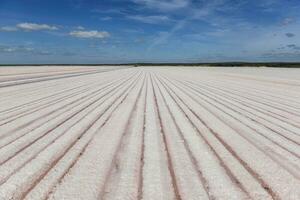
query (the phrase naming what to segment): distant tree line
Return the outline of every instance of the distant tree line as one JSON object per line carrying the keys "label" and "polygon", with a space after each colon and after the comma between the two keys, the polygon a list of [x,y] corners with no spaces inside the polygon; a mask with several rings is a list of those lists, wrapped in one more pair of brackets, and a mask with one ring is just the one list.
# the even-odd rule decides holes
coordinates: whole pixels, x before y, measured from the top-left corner
{"label": "distant tree line", "polygon": [[132,66],[136,67],[143,66],[181,66],[202,67],[206,66],[217,67],[267,67],[288,68],[300,68],[300,62],[217,62],[215,63],[134,63],[112,64],[0,64],[0,66],[116,66],[114,65],[123,66]]}
{"label": "distant tree line", "polygon": [[133,65],[136,66],[183,66],[202,67],[206,66],[217,67],[265,67],[292,68],[300,68],[300,63],[296,63],[280,62],[260,62],[256,63],[244,62],[218,62],[216,63],[137,63]]}

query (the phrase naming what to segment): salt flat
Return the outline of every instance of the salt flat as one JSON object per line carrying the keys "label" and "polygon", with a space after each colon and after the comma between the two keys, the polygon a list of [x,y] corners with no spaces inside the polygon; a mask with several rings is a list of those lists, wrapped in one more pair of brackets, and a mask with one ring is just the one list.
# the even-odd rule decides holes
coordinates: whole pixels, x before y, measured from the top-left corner
{"label": "salt flat", "polygon": [[299,200],[300,194],[300,69],[183,67],[104,67],[0,67],[0,200],[17,199],[38,200],[42,199],[69,200],[115,199],[122,200],[145,199],[163,200],[172,199],[197,200],[202,199],[262,199]]}

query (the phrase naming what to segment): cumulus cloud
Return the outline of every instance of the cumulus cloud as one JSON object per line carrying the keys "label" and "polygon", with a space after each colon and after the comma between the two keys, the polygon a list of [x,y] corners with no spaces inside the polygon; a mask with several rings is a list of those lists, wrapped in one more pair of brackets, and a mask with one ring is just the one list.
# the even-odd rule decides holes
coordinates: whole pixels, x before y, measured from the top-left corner
{"label": "cumulus cloud", "polygon": [[48,25],[46,24],[42,24],[30,23],[24,22],[26,23],[20,23],[16,25],[17,28],[24,31],[32,31],[49,30],[57,30],[59,29],[55,26]]}
{"label": "cumulus cloud", "polygon": [[295,34],[291,33],[286,33],[285,35],[290,38],[295,36]]}
{"label": "cumulus cloud", "polygon": [[160,15],[144,16],[140,15],[136,15],[134,16],[127,16],[127,18],[131,19],[145,23],[153,24],[164,23],[171,20],[170,19],[168,16]]}
{"label": "cumulus cloud", "polygon": [[90,30],[92,31],[72,31],[68,34],[71,36],[79,38],[85,38],[89,39],[96,38],[101,39],[105,38],[110,37],[110,34],[108,32],[104,31]]}

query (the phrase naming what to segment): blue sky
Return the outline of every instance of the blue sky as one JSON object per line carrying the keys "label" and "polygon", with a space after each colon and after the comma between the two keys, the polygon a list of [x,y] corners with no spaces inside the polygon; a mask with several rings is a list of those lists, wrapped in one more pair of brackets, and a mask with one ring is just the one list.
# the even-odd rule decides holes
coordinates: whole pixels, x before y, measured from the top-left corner
{"label": "blue sky", "polygon": [[42,0],[0,0],[0,63],[116,63],[139,62],[208,62],[231,61],[300,61],[300,0],[294,0]]}

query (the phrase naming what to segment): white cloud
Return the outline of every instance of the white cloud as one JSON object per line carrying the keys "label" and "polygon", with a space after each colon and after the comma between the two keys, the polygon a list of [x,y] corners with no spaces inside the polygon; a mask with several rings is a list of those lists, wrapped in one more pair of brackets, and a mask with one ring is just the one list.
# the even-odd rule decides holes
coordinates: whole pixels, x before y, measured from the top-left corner
{"label": "white cloud", "polygon": [[109,33],[105,31],[100,31],[93,30],[89,31],[72,31],[68,34],[71,36],[79,38],[96,38],[100,39],[109,37],[110,35]]}
{"label": "white cloud", "polygon": [[19,25],[18,23],[16,27],[22,30],[29,31],[47,30],[55,30],[59,29],[55,26],[51,26],[46,24],[42,24],[28,23],[20,23]]}
{"label": "white cloud", "polygon": [[24,22],[26,23],[20,23],[16,25],[16,29],[17,28],[24,31],[31,31],[48,30],[55,30],[59,29],[55,26],[48,25],[46,24],[42,24],[30,23]]}
{"label": "white cloud", "polygon": [[16,46],[0,45],[0,54],[23,54],[30,55],[47,56],[53,55],[55,54],[47,50],[37,49],[35,49],[29,46],[19,45]]}
{"label": "white cloud", "polygon": [[85,28],[82,26],[77,26],[76,29],[80,30],[84,30]]}
{"label": "white cloud", "polygon": [[2,28],[1,26],[0,31],[5,31],[10,32],[19,30],[15,27],[7,26],[3,27]]}
{"label": "white cloud", "polygon": [[105,21],[112,20],[113,18],[109,16],[104,17],[100,18],[100,20]]}
{"label": "white cloud", "polygon": [[168,16],[161,15],[145,16],[139,15],[135,15],[137,16],[127,16],[127,18],[131,19],[145,23],[154,24],[162,23],[162,22],[164,23],[171,20],[170,19]]}
{"label": "white cloud", "polygon": [[188,6],[190,2],[190,0],[132,0],[133,2],[144,5],[149,8],[152,9],[158,9],[164,11],[169,11],[178,9],[183,8]]}
{"label": "white cloud", "polygon": [[14,26],[8,26],[0,27],[0,31],[12,32],[13,31],[33,31],[50,30],[57,30],[59,29],[55,26],[48,25],[46,24],[41,24],[31,23],[23,22],[25,23],[20,23]]}
{"label": "white cloud", "polygon": [[126,11],[122,9],[118,8],[119,9],[94,9],[90,11],[94,13],[107,14],[122,15],[126,14]]}
{"label": "white cloud", "polygon": [[185,25],[187,21],[185,20],[181,20],[183,21],[179,21],[171,30],[167,32],[163,32],[157,37],[153,40],[152,44],[148,47],[147,51],[150,51],[155,47],[166,42],[170,37],[172,37],[175,32],[183,28]]}
{"label": "white cloud", "polygon": [[18,53],[22,52],[21,53],[31,52],[35,49],[29,47],[21,46],[6,46],[0,45],[0,54],[1,52],[4,53],[11,53],[20,52]]}

